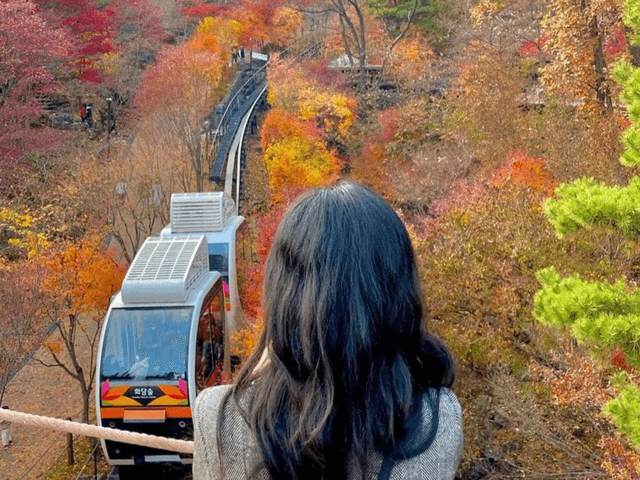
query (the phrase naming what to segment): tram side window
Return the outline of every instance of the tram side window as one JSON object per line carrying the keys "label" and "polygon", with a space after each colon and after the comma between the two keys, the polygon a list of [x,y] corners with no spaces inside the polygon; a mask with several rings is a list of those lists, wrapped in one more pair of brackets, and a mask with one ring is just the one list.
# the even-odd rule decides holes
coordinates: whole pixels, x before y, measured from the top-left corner
{"label": "tram side window", "polygon": [[249,230],[246,226],[246,222],[243,222],[236,231],[235,238],[236,279],[238,288],[239,289],[240,299],[244,299],[246,280],[247,282],[246,273],[259,262],[258,258],[252,248],[252,243],[249,234]]}
{"label": "tram side window", "polygon": [[198,335],[196,345],[196,380],[198,392],[207,387],[216,383],[217,378],[221,372],[224,353],[223,339],[224,317],[223,307],[224,303],[222,288],[218,288],[214,295],[210,298],[210,301],[206,301],[200,315],[198,329]]}
{"label": "tram side window", "polygon": [[235,233],[235,244],[236,266],[240,265],[244,266],[254,262],[254,260],[258,262],[257,258],[254,259],[254,253],[252,250],[252,244],[249,233],[249,229],[245,227],[247,222],[243,222],[238,228]]}
{"label": "tram side window", "polygon": [[225,302],[222,287],[216,294],[210,305],[210,311],[213,319],[212,328],[213,352],[214,363],[220,370],[222,369],[224,354],[224,320]]}
{"label": "tram side window", "polygon": [[214,244],[208,244],[209,266],[209,271],[219,271],[224,277],[228,276],[229,249],[229,245],[226,243],[216,243]]}

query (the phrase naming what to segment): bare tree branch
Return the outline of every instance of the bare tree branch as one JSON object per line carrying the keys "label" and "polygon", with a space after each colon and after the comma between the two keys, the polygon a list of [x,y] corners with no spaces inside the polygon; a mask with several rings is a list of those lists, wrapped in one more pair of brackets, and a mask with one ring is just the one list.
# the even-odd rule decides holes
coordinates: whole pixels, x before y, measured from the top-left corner
{"label": "bare tree branch", "polygon": [[411,25],[415,16],[417,9],[419,0],[414,0],[413,7],[411,11],[408,15],[407,22],[402,30],[396,37],[392,42],[382,62],[382,72],[384,72],[387,63],[391,55],[393,50],[400,40],[405,36]]}

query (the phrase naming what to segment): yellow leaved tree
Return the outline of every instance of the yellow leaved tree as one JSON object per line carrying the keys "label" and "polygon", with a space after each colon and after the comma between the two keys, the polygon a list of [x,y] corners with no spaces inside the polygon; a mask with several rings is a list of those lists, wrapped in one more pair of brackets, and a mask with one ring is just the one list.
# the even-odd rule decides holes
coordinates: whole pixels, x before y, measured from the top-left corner
{"label": "yellow leaved tree", "polygon": [[275,194],[284,187],[301,186],[312,186],[331,181],[337,174],[339,170],[339,163],[333,154],[327,150],[323,143],[300,137],[293,137],[271,144],[265,152],[264,157],[265,164],[269,173],[269,183]]}
{"label": "yellow leaved tree", "polygon": [[292,64],[284,62],[274,62],[268,71],[269,94],[267,99],[272,108],[291,112],[301,119],[315,122],[317,126],[322,132],[327,142],[331,144],[342,141],[346,138],[346,134],[356,118],[356,100],[352,97],[330,85],[321,83],[322,79],[310,77],[301,66]]}
{"label": "yellow leaved tree", "polygon": [[89,398],[93,387],[96,363],[96,349],[101,323],[109,304],[111,296],[119,289],[125,273],[125,267],[118,264],[101,246],[98,240],[84,241],[81,245],[66,244],[50,252],[44,259],[44,269],[41,286],[43,311],[56,328],[59,339],[46,341],[52,363],[38,360],[46,366],[62,368],[65,372],[78,382],[82,398],[82,419],[86,424],[89,419]]}

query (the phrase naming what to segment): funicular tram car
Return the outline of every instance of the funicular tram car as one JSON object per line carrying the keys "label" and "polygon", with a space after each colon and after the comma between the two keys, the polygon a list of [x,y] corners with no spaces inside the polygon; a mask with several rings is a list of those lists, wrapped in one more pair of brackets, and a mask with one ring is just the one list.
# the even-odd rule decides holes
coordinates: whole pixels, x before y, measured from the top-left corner
{"label": "funicular tram car", "polygon": [[[235,214],[235,207],[230,197],[220,192],[172,195],[171,224],[163,230],[160,236],[148,238],[138,252],[127,273],[121,289],[112,300],[102,329],[98,357],[96,381],[96,408],[98,425],[181,439],[193,439],[191,408],[197,395],[205,388],[218,382],[221,371],[229,371],[232,360],[228,341],[241,320],[235,271],[237,238],[244,222],[243,218]],[[157,463],[192,464],[191,455],[102,440],[102,448],[109,463],[122,466]]]}

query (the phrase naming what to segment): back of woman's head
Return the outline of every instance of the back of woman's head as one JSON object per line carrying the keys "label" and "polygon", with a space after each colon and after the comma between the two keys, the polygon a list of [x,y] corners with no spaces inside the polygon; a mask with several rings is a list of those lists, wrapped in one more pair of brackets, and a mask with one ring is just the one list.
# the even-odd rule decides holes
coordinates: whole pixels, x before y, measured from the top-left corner
{"label": "back of woman's head", "polygon": [[[381,197],[358,183],[343,182],[334,186],[311,191],[296,201],[286,214],[277,231],[266,266],[263,301],[266,325],[259,349],[268,348],[270,362],[260,375],[250,416],[266,464],[273,478],[321,478],[331,476],[344,477],[344,461],[336,467],[324,461],[329,458],[343,458],[347,450],[361,459],[371,449],[390,450],[403,434],[403,423],[418,394],[428,388],[451,384],[453,377],[450,357],[444,348],[427,333],[413,251],[406,229],[396,214]],[[260,355],[256,352],[240,376],[239,386],[248,384],[249,374]]]}

